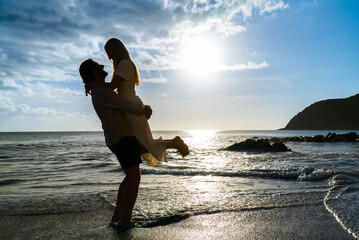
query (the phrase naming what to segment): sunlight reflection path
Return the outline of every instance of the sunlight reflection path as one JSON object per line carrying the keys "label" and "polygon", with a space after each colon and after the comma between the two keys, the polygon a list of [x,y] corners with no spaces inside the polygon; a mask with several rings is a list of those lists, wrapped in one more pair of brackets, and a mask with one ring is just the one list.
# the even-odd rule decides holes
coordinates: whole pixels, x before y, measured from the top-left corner
{"label": "sunlight reflection path", "polygon": [[192,147],[201,149],[209,147],[214,145],[214,141],[213,141],[216,136],[216,134],[217,130],[188,130],[190,131],[186,131],[191,135],[190,141],[187,144]]}

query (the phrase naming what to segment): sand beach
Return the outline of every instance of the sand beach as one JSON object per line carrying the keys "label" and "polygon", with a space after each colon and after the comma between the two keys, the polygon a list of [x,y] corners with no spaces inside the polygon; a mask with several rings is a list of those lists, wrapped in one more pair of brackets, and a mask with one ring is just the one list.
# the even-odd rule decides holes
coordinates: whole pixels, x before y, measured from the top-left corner
{"label": "sand beach", "polygon": [[97,209],[93,209],[93,211],[63,214],[53,214],[14,216],[2,216],[0,223],[1,228],[0,239],[123,239],[127,240],[134,239],[141,239],[148,240],[153,239],[166,240],[171,239],[175,240],[202,239],[280,239],[339,239],[343,240],[348,239],[354,239],[351,235],[342,228],[329,212],[325,210],[324,206],[318,204],[310,206],[303,206],[256,210],[251,210],[239,212],[229,212],[209,214],[203,214],[189,217],[176,223],[153,227],[137,227],[129,230],[124,233],[115,228],[109,227],[106,218],[111,215],[112,209],[108,207],[101,210]]}

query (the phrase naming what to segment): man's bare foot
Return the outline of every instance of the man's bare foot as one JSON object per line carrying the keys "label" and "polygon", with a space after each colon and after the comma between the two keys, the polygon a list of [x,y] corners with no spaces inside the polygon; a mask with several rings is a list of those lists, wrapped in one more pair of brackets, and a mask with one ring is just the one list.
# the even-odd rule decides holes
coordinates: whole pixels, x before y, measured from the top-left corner
{"label": "man's bare foot", "polygon": [[121,218],[121,216],[119,215],[113,215],[111,219],[112,222],[118,222]]}
{"label": "man's bare foot", "polygon": [[179,151],[182,157],[184,157],[188,155],[189,153],[189,149],[188,147],[184,142],[179,136],[176,136],[173,140],[174,143],[176,144],[177,148]]}

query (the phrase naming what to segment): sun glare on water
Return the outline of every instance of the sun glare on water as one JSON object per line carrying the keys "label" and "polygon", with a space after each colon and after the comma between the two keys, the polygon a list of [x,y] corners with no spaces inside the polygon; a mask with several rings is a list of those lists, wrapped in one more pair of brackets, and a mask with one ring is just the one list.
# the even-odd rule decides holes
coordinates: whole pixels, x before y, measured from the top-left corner
{"label": "sun glare on water", "polygon": [[212,39],[208,38],[196,38],[188,41],[183,47],[181,55],[181,59],[182,65],[186,72],[192,75],[199,76],[207,76],[216,71],[220,69],[221,59],[220,48],[218,43]]}
{"label": "sun glare on water", "polygon": [[211,146],[213,143],[213,138],[215,138],[217,130],[189,130],[188,132],[192,137],[189,143],[188,144],[194,147],[198,148],[202,148]]}

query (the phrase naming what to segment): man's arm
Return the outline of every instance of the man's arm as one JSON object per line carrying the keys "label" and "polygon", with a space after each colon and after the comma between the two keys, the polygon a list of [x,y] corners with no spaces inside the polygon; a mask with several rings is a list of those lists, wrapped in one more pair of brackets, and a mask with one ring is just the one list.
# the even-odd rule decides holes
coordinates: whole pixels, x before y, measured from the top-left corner
{"label": "man's arm", "polygon": [[151,119],[150,118],[153,112],[151,106],[147,105],[145,105],[144,108],[144,113],[147,119]]}
{"label": "man's arm", "polygon": [[140,115],[145,114],[144,104],[140,103],[136,103],[129,101],[125,98],[122,97],[111,90],[112,89],[98,87],[94,87],[92,90],[92,98],[93,104],[99,107],[112,108],[120,111],[124,111],[129,112],[136,115]]}

